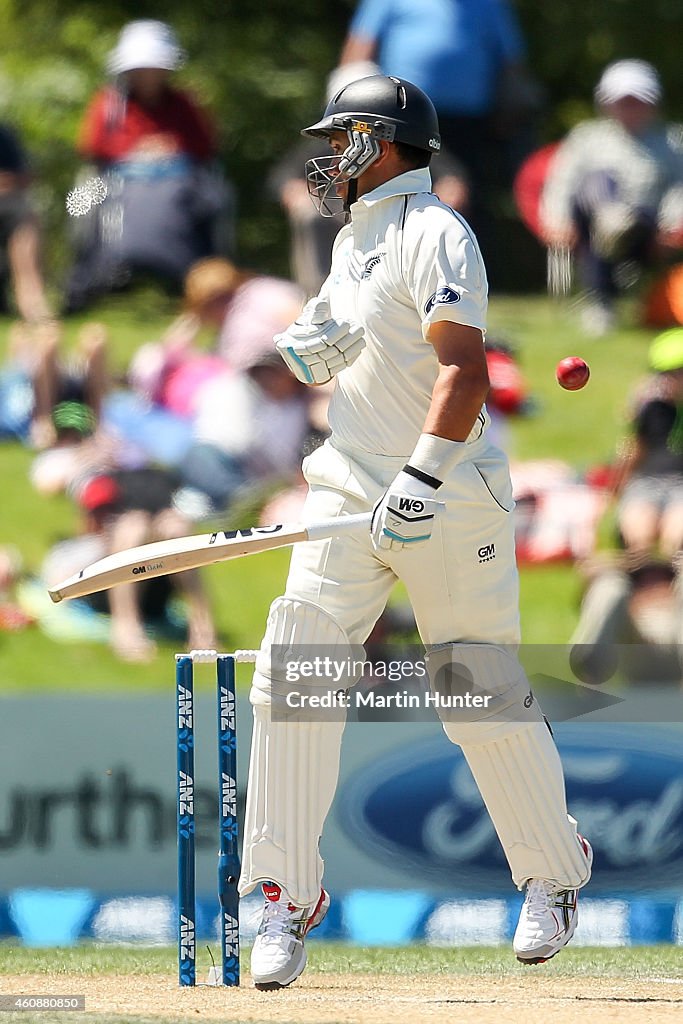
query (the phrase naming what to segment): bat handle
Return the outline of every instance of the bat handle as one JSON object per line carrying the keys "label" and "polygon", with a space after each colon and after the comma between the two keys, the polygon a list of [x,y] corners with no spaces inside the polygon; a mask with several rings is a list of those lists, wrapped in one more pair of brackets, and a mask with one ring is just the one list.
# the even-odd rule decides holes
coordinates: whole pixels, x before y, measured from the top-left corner
{"label": "bat handle", "polygon": [[371,519],[371,512],[367,512],[346,516],[341,516],[337,519],[322,521],[308,525],[306,531],[308,540],[312,541],[356,533],[360,533],[364,530],[369,530]]}

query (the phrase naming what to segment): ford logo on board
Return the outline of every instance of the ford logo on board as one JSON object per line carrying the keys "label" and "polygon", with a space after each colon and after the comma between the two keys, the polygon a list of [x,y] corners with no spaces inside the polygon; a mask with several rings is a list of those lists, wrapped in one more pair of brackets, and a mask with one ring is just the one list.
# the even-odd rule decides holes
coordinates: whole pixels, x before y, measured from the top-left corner
{"label": "ford logo on board", "polygon": [[[564,766],[569,808],[593,846],[595,859],[591,892],[679,887],[683,882],[683,733],[657,726],[562,726],[555,731]],[[507,863],[467,764],[459,748],[436,740],[390,753],[367,764],[345,782],[338,805],[343,830],[366,852],[410,874],[414,885],[416,870],[425,884],[468,890],[482,888],[508,890],[512,884]]]}

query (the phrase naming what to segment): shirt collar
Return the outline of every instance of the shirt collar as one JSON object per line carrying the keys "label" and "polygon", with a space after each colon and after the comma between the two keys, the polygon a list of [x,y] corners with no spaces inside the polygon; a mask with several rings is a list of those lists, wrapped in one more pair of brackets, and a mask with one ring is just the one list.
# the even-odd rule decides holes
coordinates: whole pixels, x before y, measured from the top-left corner
{"label": "shirt collar", "polygon": [[411,170],[396,176],[382,184],[370,192],[365,194],[358,199],[358,203],[370,206],[382,200],[408,194],[431,192],[432,183],[430,170],[426,167]]}

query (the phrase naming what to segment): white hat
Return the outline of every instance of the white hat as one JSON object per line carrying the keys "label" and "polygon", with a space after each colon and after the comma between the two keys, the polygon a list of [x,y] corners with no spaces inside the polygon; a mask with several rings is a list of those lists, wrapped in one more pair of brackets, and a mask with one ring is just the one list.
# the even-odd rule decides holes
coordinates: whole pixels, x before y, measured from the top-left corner
{"label": "white hat", "polygon": [[182,63],[185,56],[172,29],[164,22],[153,20],[136,20],[125,25],[121,32],[116,46],[109,55],[107,62],[107,71],[114,76],[137,68],[152,68],[168,70],[176,70]]}
{"label": "white hat", "polygon": [[363,78],[377,75],[381,73],[379,65],[369,60],[359,60],[340,65],[329,74],[326,85],[326,98],[329,103],[341,90],[351,83]]}
{"label": "white hat", "polygon": [[635,97],[645,103],[656,105],[662,98],[662,89],[660,79],[654,67],[646,61],[630,59],[615,62],[609,65],[603,73],[595,91],[595,98],[598,103],[603,104],[613,103],[627,96]]}

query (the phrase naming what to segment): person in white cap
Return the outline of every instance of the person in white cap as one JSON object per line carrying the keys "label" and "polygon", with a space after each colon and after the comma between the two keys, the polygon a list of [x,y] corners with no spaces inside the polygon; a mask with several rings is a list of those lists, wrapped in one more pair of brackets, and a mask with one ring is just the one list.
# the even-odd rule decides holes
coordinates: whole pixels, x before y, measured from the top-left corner
{"label": "person in white cap", "polygon": [[583,327],[595,335],[604,334],[614,326],[614,301],[618,286],[616,269],[627,261],[643,264],[649,262],[656,248],[672,251],[683,246],[683,126],[666,124],[660,119],[661,85],[656,69],[646,61],[630,59],[614,62],[605,69],[594,92],[599,118],[579,123],[561,144],[553,161],[544,187],[540,211],[545,240],[551,246],[570,248],[577,253],[583,285],[589,292],[589,301],[584,310]]}
{"label": "person in white cap", "polygon": [[209,168],[217,152],[214,131],[207,115],[187,93],[173,85],[170,78],[183,62],[185,56],[171,27],[158,20],[138,20],[126,24],[106,63],[111,82],[94,96],[86,112],[80,134],[79,151],[86,160],[96,164],[108,187],[107,203],[94,213],[100,217],[102,229],[94,232],[93,250],[81,252],[68,287],[67,307],[72,311],[83,306],[91,294],[109,290],[113,285],[139,271],[154,274],[179,288],[190,264],[217,251],[215,224],[228,202],[223,183]]}
{"label": "person in white cap", "polygon": [[86,114],[80,137],[80,149],[83,155],[99,163],[151,161],[163,155],[170,158],[184,156],[203,162],[214,156],[216,149],[213,130],[206,115],[187,93],[170,84],[170,76],[184,62],[184,54],[172,29],[161,21],[142,20],[130,22],[123,28],[117,44],[108,56],[107,69],[114,80],[114,89],[107,87],[95,96]]}

